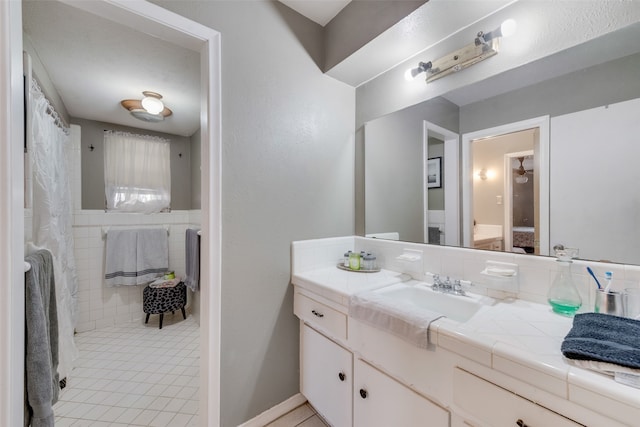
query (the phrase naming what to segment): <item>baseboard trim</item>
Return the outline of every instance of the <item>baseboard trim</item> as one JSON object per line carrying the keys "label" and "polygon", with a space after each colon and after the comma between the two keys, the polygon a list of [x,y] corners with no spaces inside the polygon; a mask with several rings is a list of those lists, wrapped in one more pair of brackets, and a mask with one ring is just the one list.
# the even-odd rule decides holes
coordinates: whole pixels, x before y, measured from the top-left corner
{"label": "baseboard trim", "polygon": [[255,417],[238,426],[239,427],[263,427],[296,408],[306,402],[308,400],[301,394],[299,393],[267,410]]}

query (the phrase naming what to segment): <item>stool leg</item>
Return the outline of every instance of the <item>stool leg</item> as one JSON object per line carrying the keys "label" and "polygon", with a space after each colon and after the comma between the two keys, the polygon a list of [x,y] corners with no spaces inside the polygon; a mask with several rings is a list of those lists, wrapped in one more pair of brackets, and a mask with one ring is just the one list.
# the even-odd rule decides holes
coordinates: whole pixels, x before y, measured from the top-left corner
{"label": "stool leg", "polygon": [[145,324],[147,324],[149,320],[150,315],[148,312],[146,315]]}
{"label": "stool leg", "polygon": [[162,329],[162,325],[163,321],[164,313],[160,313],[159,324],[159,329]]}
{"label": "stool leg", "polygon": [[183,316],[184,319],[186,319],[186,314],[185,309],[183,306],[181,309]]}

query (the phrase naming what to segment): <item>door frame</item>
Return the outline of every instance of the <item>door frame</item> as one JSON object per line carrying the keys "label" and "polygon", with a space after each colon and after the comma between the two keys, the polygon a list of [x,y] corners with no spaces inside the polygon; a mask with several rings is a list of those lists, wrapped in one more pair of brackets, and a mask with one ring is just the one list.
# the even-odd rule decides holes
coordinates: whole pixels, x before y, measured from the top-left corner
{"label": "door frame", "polygon": [[428,227],[429,223],[428,214],[429,209],[428,202],[428,172],[427,168],[429,155],[428,150],[428,141],[429,137],[434,137],[444,141],[444,159],[454,159],[445,163],[443,179],[444,184],[445,212],[444,244],[450,246],[459,246],[460,242],[459,184],[459,134],[456,133],[425,120],[423,123],[423,151],[424,155],[423,164],[423,199],[424,203],[423,210],[424,242],[428,244]]}
{"label": "door frame", "polygon": [[[84,1],[80,0],[61,0],[66,4],[123,24],[201,53],[201,73],[202,201],[201,291],[200,360],[200,421],[202,425],[218,426],[220,422],[220,350],[221,256],[221,49],[219,32],[151,3],[125,0]],[[22,65],[22,5],[20,1],[2,1],[0,5],[0,234],[0,269],[10,283],[0,287],[0,374],[5,380],[0,383],[0,425],[23,425],[24,355],[24,183],[23,149],[24,127]]]}
{"label": "door frame", "polygon": [[462,169],[461,173],[462,197],[462,219],[463,247],[473,247],[473,161],[471,146],[472,141],[489,138],[534,128],[539,128],[539,141],[537,149],[535,149],[535,169],[539,170],[539,205],[538,210],[540,229],[538,245],[540,249],[539,255],[549,255],[549,173],[550,117],[547,115],[462,134]]}
{"label": "door frame", "polygon": [[506,153],[504,156],[504,200],[504,232],[503,230],[504,246],[505,250],[511,251],[513,243],[513,182],[512,159],[525,156],[533,155],[535,160],[534,150],[528,150],[524,151]]}

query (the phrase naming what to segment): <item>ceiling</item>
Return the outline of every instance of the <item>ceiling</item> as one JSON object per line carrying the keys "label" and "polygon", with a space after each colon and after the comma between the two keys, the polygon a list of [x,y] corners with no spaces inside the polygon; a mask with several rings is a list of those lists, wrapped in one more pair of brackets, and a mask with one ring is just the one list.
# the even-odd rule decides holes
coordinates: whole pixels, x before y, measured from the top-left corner
{"label": "ceiling", "polygon": [[[23,25],[26,38],[32,45],[38,60],[42,63],[71,117],[93,120],[184,136],[192,136],[200,128],[200,53],[175,45],[56,1],[23,0]],[[173,115],[158,123],[147,123],[134,118],[119,104],[122,99],[140,99],[145,90],[161,93],[167,107],[173,111]]]}
{"label": "ceiling", "polygon": [[324,27],[329,22],[348,4],[352,1],[350,0],[278,0],[282,3],[306,17]]}
{"label": "ceiling", "polygon": [[[33,47],[35,58],[43,64],[52,83],[71,117],[93,120],[184,136],[192,136],[200,128],[200,53],[167,42],[57,1],[23,0],[23,23],[26,39]],[[447,37],[455,29],[462,28],[504,6],[511,0],[494,0],[472,1],[462,10],[447,0],[430,0],[396,25],[366,44],[328,72],[330,76],[356,87],[382,73],[427,47]],[[160,93],[173,114],[160,123],[147,123],[134,118],[119,104],[122,99],[140,99],[146,90]],[[348,4],[351,0],[279,0],[284,4],[322,25],[326,24]]]}

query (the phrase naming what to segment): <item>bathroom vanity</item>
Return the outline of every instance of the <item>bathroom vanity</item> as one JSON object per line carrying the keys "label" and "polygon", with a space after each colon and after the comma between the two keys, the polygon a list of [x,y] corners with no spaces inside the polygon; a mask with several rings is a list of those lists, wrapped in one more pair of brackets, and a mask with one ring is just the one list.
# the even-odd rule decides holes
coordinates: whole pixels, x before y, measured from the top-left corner
{"label": "bathroom vanity", "polygon": [[[476,298],[477,308],[466,317],[454,321],[451,316],[435,320],[430,327],[430,349],[420,348],[400,337],[349,316],[349,297],[367,291],[383,292],[390,287],[415,287],[427,296],[432,291],[426,283],[414,280],[409,275],[383,269],[378,273],[365,274],[340,270],[335,267],[335,260],[349,241],[342,238],[293,243],[294,314],[300,318],[300,391],[330,424],[337,427],[414,426],[549,426],[560,427],[581,425],[611,427],[636,425],[640,419],[640,390],[617,383],[610,377],[572,366],[560,354],[560,344],[572,325],[572,319],[553,314],[547,305],[520,299],[499,300],[484,296]],[[356,236],[353,241],[356,250],[375,244],[381,259],[391,265],[390,256],[397,253],[398,242],[372,242]]]}

